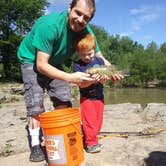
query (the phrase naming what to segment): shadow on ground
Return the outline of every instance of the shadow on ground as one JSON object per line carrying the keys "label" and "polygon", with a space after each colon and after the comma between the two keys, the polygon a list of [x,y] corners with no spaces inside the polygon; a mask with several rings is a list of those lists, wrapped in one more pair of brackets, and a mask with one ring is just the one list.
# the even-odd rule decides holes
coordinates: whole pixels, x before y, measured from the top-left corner
{"label": "shadow on ground", "polygon": [[156,151],[154,151],[148,154],[150,155],[146,158],[144,160],[145,165],[143,166],[166,166],[166,152]]}

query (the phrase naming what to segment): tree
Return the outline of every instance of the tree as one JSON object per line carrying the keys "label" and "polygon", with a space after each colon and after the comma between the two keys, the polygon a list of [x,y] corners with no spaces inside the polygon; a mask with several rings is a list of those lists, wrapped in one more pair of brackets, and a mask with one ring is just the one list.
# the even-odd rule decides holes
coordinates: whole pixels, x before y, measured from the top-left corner
{"label": "tree", "polygon": [[157,56],[157,60],[156,65],[157,63],[156,71],[156,75],[157,79],[161,80],[163,83],[163,84],[165,83],[166,85],[166,42],[162,44],[158,52]]}
{"label": "tree", "polygon": [[98,42],[100,48],[103,54],[106,58],[107,59],[109,60],[110,53],[108,48],[109,46],[109,35],[103,27],[94,25],[91,24],[91,26],[94,32]]}
{"label": "tree", "polygon": [[166,57],[166,42],[162,44],[160,48],[160,51],[165,54]]}
{"label": "tree", "polygon": [[46,0],[0,0],[0,54],[2,57],[3,70],[3,74],[4,78],[12,78],[15,76],[14,73],[17,72],[18,68],[14,66],[18,66],[18,62],[16,56],[17,49],[21,39],[22,39],[23,34],[24,35],[31,29],[32,25],[37,18],[43,14],[44,14],[44,10],[45,8],[48,4]]}

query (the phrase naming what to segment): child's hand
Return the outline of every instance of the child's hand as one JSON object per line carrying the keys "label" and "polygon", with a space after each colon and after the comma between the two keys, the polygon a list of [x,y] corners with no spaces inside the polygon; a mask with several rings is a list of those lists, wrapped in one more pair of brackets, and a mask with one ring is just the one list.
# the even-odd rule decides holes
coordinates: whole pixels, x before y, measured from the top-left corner
{"label": "child's hand", "polygon": [[124,76],[118,73],[117,73],[113,75],[112,74],[111,81],[116,82],[121,80],[125,77]]}
{"label": "child's hand", "polygon": [[94,75],[90,76],[96,80],[96,82],[101,82],[99,83],[104,84],[107,80],[111,80],[110,79],[107,75],[100,76],[102,75],[96,74],[92,74]]}
{"label": "child's hand", "polygon": [[106,75],[104,75],[102,76],[101,77],[99,82],[103,84],[107,81],[111,79]]}

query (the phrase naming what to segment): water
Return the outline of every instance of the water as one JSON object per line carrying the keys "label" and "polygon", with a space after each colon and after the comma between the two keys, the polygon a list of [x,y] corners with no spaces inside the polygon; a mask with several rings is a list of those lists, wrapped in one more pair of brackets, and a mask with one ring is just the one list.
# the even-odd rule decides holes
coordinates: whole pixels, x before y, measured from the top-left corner
{"label": "water", "polygon": [[116,104],[129,102],[132,103],[136,103],[140,104],[144,107],[149,103],[166,103],[166,88],[159,89],[153,88],[131,88],[117,89],[105,88],[104,92],[105,94],[105,104]]}
{"label": "water", "polygon": [[[160,88],[126,88],[122,89],[114,88],[106,88],[104,89],[105,99],[105,104],[107,105],[112,104],[129,103],[134,103],[141,104],[142,107],[147,107],[145,106],[149,103],[166,103],[166,88],[158,89]],[[79,99],[75,100],[75,101],[73,104],[73,106],[79,106]]]}

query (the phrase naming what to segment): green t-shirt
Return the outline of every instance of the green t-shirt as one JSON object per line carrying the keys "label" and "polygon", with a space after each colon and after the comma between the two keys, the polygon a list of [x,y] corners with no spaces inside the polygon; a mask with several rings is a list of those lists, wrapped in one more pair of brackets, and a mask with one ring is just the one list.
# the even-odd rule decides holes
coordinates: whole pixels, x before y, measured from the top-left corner
{"label": "green t-shirt", "polygon": [[[89,32],[93,34],[94,34],[92,30],[88,24],[85,29],[83,31],[79,32],[74,32],[70,30],[67,26],[66,21],[67,23],[67,11],[63,11],[63,12],[45,15],[38,19],[32,28],[32,29],[26,36],[21,43],[19,48],[18,51],[17,55],[19,59],[22,64],[31,64],[35,63],[36,56],[37,50],[40,50],[50,55],[51,55],[49,62],[51,64],[55,66],[59,66],[61,64],[75,52],[73,45],[73,43],[74,39],[80,35],[80,33]],[[96,40],[96,52],[100,51]]]}

